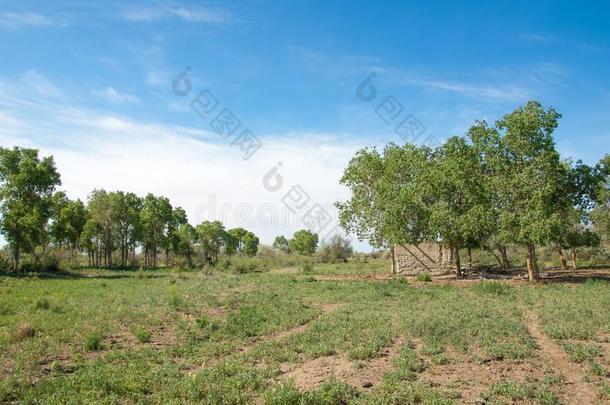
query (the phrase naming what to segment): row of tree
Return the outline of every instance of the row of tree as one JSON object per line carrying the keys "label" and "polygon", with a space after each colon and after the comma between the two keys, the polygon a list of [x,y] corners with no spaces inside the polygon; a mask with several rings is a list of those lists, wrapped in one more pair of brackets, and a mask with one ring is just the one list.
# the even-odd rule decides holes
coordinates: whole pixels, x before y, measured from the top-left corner
{"label": "row of tree", "polygon": [[74,258],[86,251],[90,266],[127,266],[130,260],[135,263],[137,256],[142,256],[146,267],[157,267],[158,255],[164,255],[166,266],[169,261],[170,253],[184,257],[192,265],[196,246],[205,263],[215,263],[221,250],[227,255],[239,254],[249,256],[257,255],[259,238],[251,232],[241,228],[227,229],[218,221],[205,221],[196,226],[189,225],[184,209],[173,207],[167,198],[149,194],[142,198],[131,192],[95,190],[91,193],[86,204],[79,200],[70,200],[64,192],[55,190],[62,183],[52,157],[39,158],[37,150],[17,147],[11,149],[0,148],[0,229],[12,251],[14,271],[19,269],[22,253],[31,254],[37,259],[46,252],[49,246],[70,252],[70,256]]}
{"label": "row of tree", "polygon": [[439,147],[433,148],[408,144],[404,146],[389,144],[381,154],[374,148],[360,150],[350,162],[340,182],[352,190],[351,200],[337,203],[342,226],[375,247],[392,247],[398,244],[415,244],[425,241],[441,241],[453,250],[457,275],[461,275],[460,249],[485,248],[492,252],[502,266],[509,267],[506,247],[509,243],[527,247],[527,265],[530,281],[539,277],[536,253],[536,245],[554,246],[561,255],[562,265],[566,266],[563,249],[574,249],[579,246],[599,243],[600,235],[610,239],[610,155],[594,167],[562,159],[555,146],[553,135],[561,115],[552,108],[545,110],[539,102],[531,101],[490,126],[484,120],[472,126],[465,137],[452,137]]}

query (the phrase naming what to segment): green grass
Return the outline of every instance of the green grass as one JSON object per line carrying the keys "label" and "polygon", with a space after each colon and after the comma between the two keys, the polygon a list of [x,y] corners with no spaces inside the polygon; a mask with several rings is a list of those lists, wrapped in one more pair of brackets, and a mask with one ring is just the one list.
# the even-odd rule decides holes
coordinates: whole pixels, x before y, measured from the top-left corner
{"label": "green grass", "polygon": [[[239,274],[230,268],[208,272],[167,270],[145,271],[118,271],[83,269],[71,275],[46,276],[0,277],[0,402],[39,403],[209,403],[246,404],[251,402],[309,404],[354,403],[358,404],[457,403],[460,399],[452,387],[432,386],[423,378],[429,367],[439,367],[454,362],[453,352],[473,361],[534,361],[535,344],[528,333],[522,309],[525,304],[538,314],[543,331],[553,338],[595,338],[608,334],[610,287],[607,283],[593,282],[567,287],[559,285],[515,286],[499,283],[479,283],[465,288],[403,281],[316,280],[312,275],[377,273],[388,272],[386,260],[340,264],[316,265],[308,274],[298,271],[276,274],[260,271]],[[281,367],[286,364],[302,365],[321,356],[344,356],[355,367],[367,367],[368,362],[382,359],[391,346],[398,355],[388,360],[388,372],[368,391],[329,377],[317,389],[301,390],[282,377]],[[554,404],[555,386],[551,383],[539,385],[509,383],[488,387],[487,396],[495,401],[527,400]],[[593,342],[576,344],[565,341],[562,345],[574,361],[589,362],[599,382],[600,398],[610,395],[603,374],[608,367],[608,359]]]}
{"label": "green grass", "polygon": [[559,400],[548,383],[524,383],[504,382],[504,383],[493,385],[483,396],[484,399],[491,402],[502,402],[502,400],[508,400],[514,403],[514,401],[530,401],[537,404],[546,405],[560,404]]}

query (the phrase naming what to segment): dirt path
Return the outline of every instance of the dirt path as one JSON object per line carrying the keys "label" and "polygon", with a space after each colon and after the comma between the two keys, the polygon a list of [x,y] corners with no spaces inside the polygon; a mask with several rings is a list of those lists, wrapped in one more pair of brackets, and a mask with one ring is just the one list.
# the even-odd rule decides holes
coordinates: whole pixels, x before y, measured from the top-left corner
{"label": "dirt path", "polygon": [[350,360],[345,352],[336,355],[320,357],[299,364],[285,363],[280,366],[283,373],[281,379],[292,379],[299,390],[306,390],[317,389],[320,385],[334,377],[352,386],[360,388],[371,388],[379,384],[385,373],[395,368],[393,361],[399,354],[400,349],[406,340],[401,335],[389,346],[385,348],[381,356],[359,362]]}
{"label": "dirt path", "polygon": [[568,357],[564,350],[555,342],[544,334],[540,328],[538,317],[533,311],[524,308],[523,312],[529,334],[535,341],[539,348],[538,355],[541,361],[541,364],[559,372],[563,376],[564,380],[560,394],[565,403],[584,404],[593,404],[598,402],[596,385],[585,381],[585,370],[578,364],[572,362]]}

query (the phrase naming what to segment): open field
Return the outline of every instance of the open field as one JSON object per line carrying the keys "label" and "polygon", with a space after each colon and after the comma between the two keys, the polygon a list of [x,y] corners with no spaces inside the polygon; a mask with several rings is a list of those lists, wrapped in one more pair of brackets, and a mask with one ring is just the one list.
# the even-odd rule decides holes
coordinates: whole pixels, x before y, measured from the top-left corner
{"label": "open field", "polygon": [[411,279],[385,277],[387,261],[338,265],[317,265],[307,274],[293,267],[252,274],[185,272],[162,270],[144,272],[130,271],[86,270],[55,276],[0,277],[0,402],[71,403],[212,403],[318,404],[351,403],[397,404],[408,403],[610,403],[610,285],[608,281],[579,278],[548,278],[546,283],[530,285],[517,281],[435,280],[431,283]]}

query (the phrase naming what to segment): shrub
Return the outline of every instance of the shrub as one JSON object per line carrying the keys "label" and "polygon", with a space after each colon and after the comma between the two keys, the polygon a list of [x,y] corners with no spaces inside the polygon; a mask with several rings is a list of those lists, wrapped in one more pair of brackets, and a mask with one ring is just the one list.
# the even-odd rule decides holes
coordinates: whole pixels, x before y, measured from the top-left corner
{"label": "shrub", "polygon": [[35,331],[34,327],[29,324],[21,324],[17,329],[14,334],[13,339],[14,341],[18,342],[31,338],[35,336]]}
{"label": "shrub", "polygon": [[349,240],[340,236],[341,235],[334,235],[330,240],[330,241],[322,246],[319,253],[319,260],[324,263],[334,263],[341,262],[345,263],[348,259],[353,253],[353,249]]}
{"label": "shrub", "polygon": [[416,277],[416,280],[422,282],[431,282],[432,280],[432,278],[430,274],[426,272],[421,272],[423,273],[418,273]]}
{"label": "shrub", "polygon": [[50,303],[48,299],[44,297],[37,299],[35,303],[35,308],[39,310],[48,310],[50,307]]}
{"label": "shrub", "polygon": [[102,336],[100,332],[96,331],[90,333],[85,337],[84,346],[85,350],[90,351],[96,351],[101,349]]}

